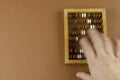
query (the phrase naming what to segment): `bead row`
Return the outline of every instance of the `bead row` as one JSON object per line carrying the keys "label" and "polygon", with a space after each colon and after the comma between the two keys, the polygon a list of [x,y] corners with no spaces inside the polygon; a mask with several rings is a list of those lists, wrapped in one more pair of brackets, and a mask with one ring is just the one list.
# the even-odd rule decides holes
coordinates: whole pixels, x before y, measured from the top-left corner
{"label": "bead row", "polygon": [[74,19],[75,18],[101,18],[102,17],[102,13],[98,12],[100,13],[88,13],[82,12],[84,13],[70,13],[68,14],[68,18]]}
{"label": "bead row", "polygon": [[103,20],[101,19],[76,19],[74,20],[69,20],[68,23],[71,24],[102,24]]}

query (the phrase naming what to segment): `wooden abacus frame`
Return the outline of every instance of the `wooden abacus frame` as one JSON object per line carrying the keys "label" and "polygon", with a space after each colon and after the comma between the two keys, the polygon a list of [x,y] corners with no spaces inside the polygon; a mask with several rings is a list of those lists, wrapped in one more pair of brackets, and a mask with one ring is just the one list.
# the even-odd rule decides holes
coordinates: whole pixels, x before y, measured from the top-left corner
{"label": "wooden abacus frame", "polygon": [[87,63],[86,60],[69,60],[69,49],[68,45],[69,47],[68,37],[69,39],[68,34],[68,13],[73,12],[77,12],[75,13],[80,12],[101,12],[102,14],[103,23],[104,27],[103,28],[104,34],[107,34],[107,29],[106,25],[107,27],[106,20],[106,14],[105,9],[101,8],[97,9],[99,8],[95,9],[97,8],[93,9],[95,8],[91,9],[64,9],[64,45],[65,51],[64,49],[65,53],[65,64],[83,64]]}

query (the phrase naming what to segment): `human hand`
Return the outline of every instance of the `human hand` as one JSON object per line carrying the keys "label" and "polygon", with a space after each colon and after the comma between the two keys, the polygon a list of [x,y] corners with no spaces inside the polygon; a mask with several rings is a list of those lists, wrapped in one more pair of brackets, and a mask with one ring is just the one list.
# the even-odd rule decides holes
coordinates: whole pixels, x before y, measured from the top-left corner
{"label": "human hand", "polygon": [[76,74],[77,77],[82,79],[83,80],[120,80],[120,40],[116,39],[115,42],[116,44],[115,49],[113,48],[112,43],[108,37],[99,33],[97,30],[88,30],[88,35],[89,39],[86,37],[84,37],[84,38],[80,40],[80,44],[84,51],[86,57],[90,72],[90,75],[83,72],[80,72]]}

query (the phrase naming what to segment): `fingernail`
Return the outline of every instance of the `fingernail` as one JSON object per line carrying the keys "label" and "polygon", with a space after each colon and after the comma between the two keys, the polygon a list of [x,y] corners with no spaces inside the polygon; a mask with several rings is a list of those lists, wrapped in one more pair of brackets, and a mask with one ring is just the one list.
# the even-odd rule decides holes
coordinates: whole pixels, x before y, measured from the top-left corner
{"label": "fingernail", "polygon": [[87,32],[92,31],[96,31],[96,29],[88,29]]}
{"label": "fingernail", "polygon": [[84,72],[78,72],[80,73],[76,73],[76,76],[79,78],[85,74]]}

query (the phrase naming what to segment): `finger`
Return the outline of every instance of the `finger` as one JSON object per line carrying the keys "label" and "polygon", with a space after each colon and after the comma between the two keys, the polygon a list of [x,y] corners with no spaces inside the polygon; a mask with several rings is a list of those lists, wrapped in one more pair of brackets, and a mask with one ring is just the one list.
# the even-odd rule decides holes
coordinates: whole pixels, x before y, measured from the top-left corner
{"label": "finger", "polygon": [[120,40],[118,39],[116,39],[115,42],[116,48],[116,52],[115,50],[117,58],[119,58],[120,60]]}
{"label": "finger", "polygon": [[88,31],[88,35],[90,39],[91,43],[93,46],[98,57],[103,56],[101,57],[105,56],[105,52],[102,38],[100,35],[100,34],[97,30],[93,29],[89,30]]}
{"label": "finger", "polygon": [[82,79],[83,80],[92,80],[91,76],[89,74],[82,72],[80,72],[76,74],[77,77]]}
{"label": "finger", "polygon": [[89,40],[85,37],[81,39],[80,42],[79,42],[81,47],[83,48],[84,52],[85,55],[87,60],[88,64],[90,63],[90,65],[93,60],[94,62],[95,56],[94,51],[91,44],[90,44]]}
{"label": "finger", "polygon": [[102,38],[103,38],[104,48],[107,54],[114,58],[115,58],[113,47],[111,40],[106,36],[103,34],[101,34]]}

